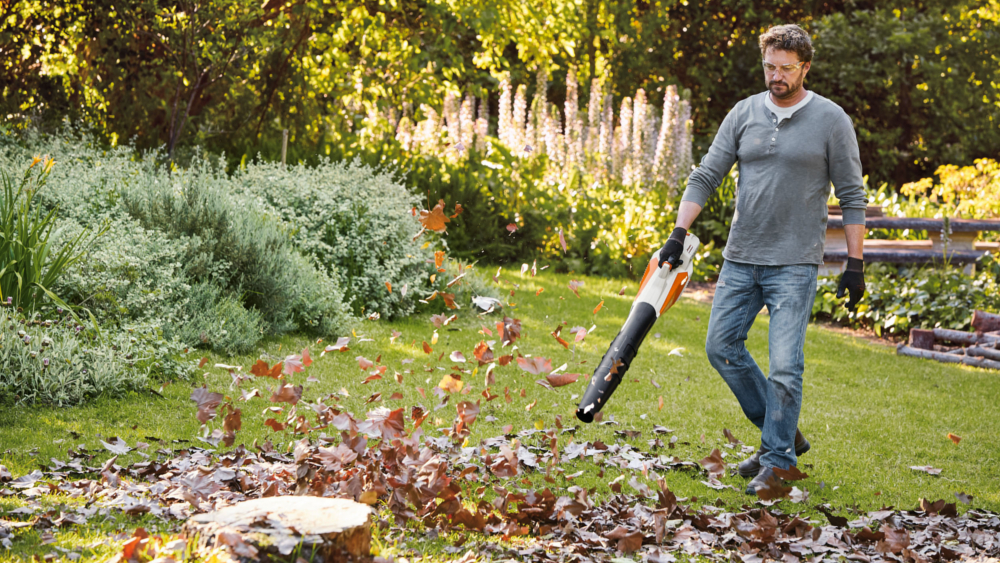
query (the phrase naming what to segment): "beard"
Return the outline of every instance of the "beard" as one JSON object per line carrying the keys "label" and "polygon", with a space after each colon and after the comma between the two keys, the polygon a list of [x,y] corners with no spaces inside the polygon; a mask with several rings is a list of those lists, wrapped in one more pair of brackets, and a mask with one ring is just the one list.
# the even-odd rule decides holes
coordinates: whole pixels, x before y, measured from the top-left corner
{"label": "beard", "polygon": [[779,99],[788,99],[793,97],[798,94],[802,87],[802,82],[791,84],[783,80],[779,80],[777,81],[772,81],[768,83],[768,88],[772,97]]}

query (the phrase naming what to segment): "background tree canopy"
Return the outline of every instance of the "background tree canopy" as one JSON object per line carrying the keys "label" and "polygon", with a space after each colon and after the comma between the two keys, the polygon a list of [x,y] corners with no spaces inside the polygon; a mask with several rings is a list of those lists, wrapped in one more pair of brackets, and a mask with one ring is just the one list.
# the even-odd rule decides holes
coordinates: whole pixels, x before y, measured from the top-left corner
{"label": "background tree canopy", "polygon": [[285,127],[292,133],[290,157],[310,160],[319,154],[351,154],[365,141],[351,132],[387,108],[418,108],[422,102],[438,107],[446,90],[490,96],[495,108],[498,77],[506,71],[516,83],[532,85],[536,69],[550,70],[549,99],[558,104],[565,90],[559,70],[575,65],[585,97],[592,77],[603,79],[618,102],[641,86],[653,97],[670,83],[691,91],[696,159],[706,150],[719,123],[737,101],[763,89],[756,38],[771,25],[795,21],[812,33],[817,53],[806,86],[838,103],[855,119],[865,172],[875,181],[897,185],[931,175],[941,163],[964,165],[1000,151],[1000,0],[784,1],[719,0],[603,1],[561,0],[526,2],[511,0],[373,0],[369,1],[269,0],[260,4],[225,0],[48,2],[9,0],[0,21],[0,112],[6,124],[52,127],[65,117],[86,119],[112,142],[133,141],[139,148],[165,146],[171,155],[198,147],[234,158],[258,153],[275,159]]}

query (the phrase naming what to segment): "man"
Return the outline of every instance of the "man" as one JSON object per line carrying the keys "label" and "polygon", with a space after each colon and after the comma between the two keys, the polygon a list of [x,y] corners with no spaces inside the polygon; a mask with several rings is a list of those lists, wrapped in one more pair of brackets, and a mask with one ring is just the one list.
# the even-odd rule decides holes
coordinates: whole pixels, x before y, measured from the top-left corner
{"label": "man", "polygon": [[[850,291],[848,306],[853,311],[864,292],[862,253],[866,205],[858,145],[850,118],[837,104],[803,87],[814,53],[809,35],[797,25],[783,25],[770,28],[759,40],[766,91],[740,101],[724,120],[707,154],[690,176],[679,208],[676,227],[659,254],[660,263],[678,264],[685,235],[706,202],[736,162],[739,170],[735,211],[714,298],[706,344],[707,357],[732,390],[749,420],[762,431],[760,450],[739,465],[740,475],[753,476],[745,492],[752,494],[775,478],[774,468],[789,469],[810,445],[797,429],[801,403],[805,335],[816,291],[818,266],[823,260],[828,198],[831,182],[842,209],[849,259],[838,289],[838,298]],[[763,304],[770,313],[769,350],[770,376],[766,378],[745,347],[746,336]]]}

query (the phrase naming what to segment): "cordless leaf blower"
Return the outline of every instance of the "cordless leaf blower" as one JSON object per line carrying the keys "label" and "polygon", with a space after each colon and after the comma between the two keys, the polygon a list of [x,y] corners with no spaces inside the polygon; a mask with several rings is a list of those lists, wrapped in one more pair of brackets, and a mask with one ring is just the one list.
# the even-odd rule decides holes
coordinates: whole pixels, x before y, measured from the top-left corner
{"label": "cordless leaf blower", "polygon": [[590,423],[605,405],[624,377],[645,337],[660,316],[674,304],[689,281],[693,267],[693,258],[700,244],[698,237],[688,233],[685,238],[679,266],[672,268],[668,263],[658,266],[658,252],[651,257],[643,276],[639,290],[625,323],[598,365],[576,411],[576,416],[585,423]]}

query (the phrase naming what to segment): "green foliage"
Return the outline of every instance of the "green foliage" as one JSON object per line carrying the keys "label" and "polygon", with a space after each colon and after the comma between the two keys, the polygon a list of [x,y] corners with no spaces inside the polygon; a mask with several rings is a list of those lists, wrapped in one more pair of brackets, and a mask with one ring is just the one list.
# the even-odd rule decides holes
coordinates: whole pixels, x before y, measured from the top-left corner
{"label": "green foliage", "polygon": [[146,390],[152,381],[189,376],[194,365],[177,359],[180,352],[179,346],[164,339],[156,329],[138,328],[99,334],[75,324],[69,315],[55,320],[46,320],[36,315],[26,317],[11,307],[2,307],[0,311],[0,405],[41,403],[62,406],[77,404],[101,395],[119,396],[131,391]]}
{"label": "green foliage", "polygon": [[[262,153],[269,158],[278,158],[282,128],[291,131],[290,159],[312,161],[325,151],[355,155],[366,142],[355,133],[393,110],[392,121],[442,99],[445,90],[482,96],[507,72],[515,83],[529,83],[536,68],[552,72],[574,66],[585,91],[593,78],[602,78],[616,105],[640,88],[656,99],[670,83],[691,91],[697,155],[705,153],[715,130],[734,103],[763,88],[757,37],[771,25],[794,22],[812,32],[817,52],[806,86],[840,104],[856,122],[864,167],[876,183],[915,181],[945,162],[965,164],[1000,151],[998,53],[1000,8],[997,2],[931,0],[766,2],[574,2],[559,0],[536,6],[508,0],[407,3],[315,2],[244,4],[230,0],[191,3],[44,3],[17,0],[0,23],[0,113],[15,122],[51,123],[84,107],[103,135],[112,140],[133,140],[143,149],[165,145],[171,158],[196,146],[237,159],[242,155]],[[549,100],[561,105],[564,88],[553,82]]]}
{"label": "green foliage", "polygon": [[[297,328],[295,310],[308,290],[300,286],[302,278],[316,280],[311,265],[296,258],[297,251],[278,218],[267,215],[263,206],[252,198],[236,192],[222,162],[214,162],[204,158],[196,158],[189,167],[140,178],[120,190],[123,208],[147,229],[155,230],[178,242],[186,276],[192,282],[210,282],[232,295],[238,295],[244,306],[260,311],[270,333],[283,333]],[[339,307],[340,299],[336,299],[336,304],[320,314],[335,323],[345,322],[343,310]],[[339,292],[328,283],[333,298],[339,297]]]}
{"label": "green foliage", "polygon": [[984,158],[976,161],[974,166],[960,167],[952,164],[939,166],[935,173],[939,180],[936,184],[932,178],[925,178],[917,182],[902,186],[901,192],[912,197],[930,192],[930,200],[940,206],[940,212],[943,216],[979,219],[1000,218],[1000,162],[992,159]]}
{"label": "green foliage", "polygon": [[5,299],[17,307],[34,313],[42,303],[50,300],[61,306],[67,305],[50,290],[62,274],[83,256],[83,241],[89,233],[85,231],[57,247],[50,240],[57,221],[56,210],[44,212],[35,199],[36,194],[44,187],[47,174],[54,162],[50,159],[45,160],[37,171],[33,169],[42,159],[36,158],[17,185],[5,170],[0,170],[3,192],[0,196],[0,300]]}
{"label": "green foliage", "polygon": [[[119,326],[134,323],[152,324],[166,327],[172,324],[184,322],[181,309],[187,297],[189,288],[183,268],[183,256],[187,249],[186,243],[167,238],[157,231],[145,229],[133,218],[123,215],[108,224],[108,235],[101,237],[91,244],[85,258],[77,261],[67,270],[54,287],[54,291],[67,301],[88,308],[100,322]],[[65,220],[61,226],[64,238],[71,239],[85,229],[72,220]]]}
{"label": "green foliage", "polygon": [[404,315],[412,311],[419,292],[415,291],[403,297],[399,291],[388,293],[385,283],[417,290],[426,287],[425,264],[431,253],[421,248],[422,241],[414,238],[421,228],[411,211],[419,202],[392,174],[362,164],[357,160],[352,163],[335,163],[325,159],[315,166],[298,165],[290,167],[258,161],[250,162],[232,175],[233,191],[262,202],[269,213],[279,218],[298,249],[311,258],[333,279],[341,282],[345,300],[357,314],[376,312],[385,317]]}
{"label": "green foliage", "polygon": [[171,325],[166,335],[181,342],[206,347],[218,353],[230,356],[251,352],[264,335],[266,324],[261,313],[257,310],[244,308],[239,299],[225,292],[212,283],[200,283],[191,287],[188,299],[184,307],[184,322]]}
{"label": "green foliage", "polygon": [[865,266],[866,293],[855,314],[850,313],[841,305],[846,298],[836,299],[839,275],[820,278],[813,308],[813,316],[862,326],[873,330],[879,335],[907,335],[910,328],[942,328],[970,330],[973,312],[977,309],[992,311],[1000,311],[1000,263],[995,255],[987,253],[977,262],[975,275],[971,278],[958,266],[897,266],[879,263]]}

